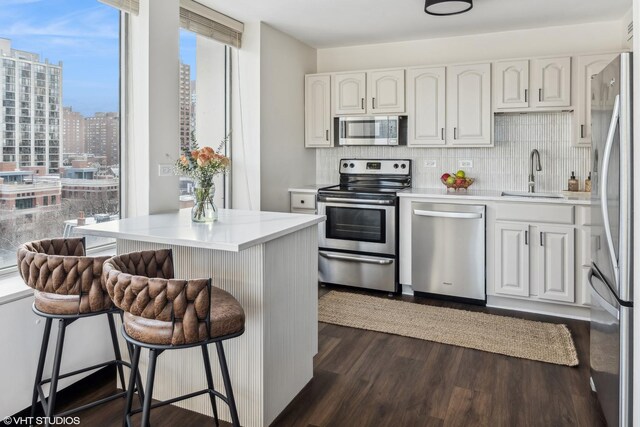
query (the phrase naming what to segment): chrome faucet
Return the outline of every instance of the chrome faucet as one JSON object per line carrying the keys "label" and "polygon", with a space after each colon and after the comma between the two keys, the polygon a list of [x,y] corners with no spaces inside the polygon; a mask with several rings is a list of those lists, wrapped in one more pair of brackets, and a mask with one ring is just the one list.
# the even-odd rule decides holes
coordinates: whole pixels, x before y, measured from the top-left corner
{"label": "chrome faucet", "polygon": [[535,193],[535,186],[534,165],[534,157],[537,158],[536,171],[541,171],[542,170],[539,151],[537,149],[533,149],[530,154],[529,182],[528,183],[529,189],[529,193]]}

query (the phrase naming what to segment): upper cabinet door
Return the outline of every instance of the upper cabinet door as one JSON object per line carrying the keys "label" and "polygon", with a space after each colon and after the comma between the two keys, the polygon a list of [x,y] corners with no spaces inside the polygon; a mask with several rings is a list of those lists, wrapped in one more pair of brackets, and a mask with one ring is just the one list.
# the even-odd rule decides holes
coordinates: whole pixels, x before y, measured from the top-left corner
{"label": "upper cabinet door", "polygon": [[343,115],[366,114],[366,72],[359,72],[357,73],[343,73],[334,75],[333,98],[335,103],[334,112],[335,115]]}
{"label": "upper cabinet door", "polygon": [[398,70],[378,71],[369,72],[367,77],[368,89],[368,108],[369,112],[374,114],[401,113],[405,113],[405,69]]}
{"label": "upper cabinet door", "polygon": [[331,79],[330,75],[309,75],[305,77],[305,147],[328,147],[332,146],[331,138],[332,140],[331,101]]}
{"label": "upper cabinet door", "polygon": [[421,146],[442,145],[446,143],[445,137],[446,115],[445,105],[446,77],[446,69],[443,67],[431,68],[410,69],[407,73],[408,84],[407,86],[408,146]]}
{"label": "upper cabinet door", "polygon": [[494,68],[493,72],[495,77],[494,93],[495,93],[495,109],[524,108],[529,106],[529,60],[521,60],[519,61],[507,61],[494,63]]}
{"label": "upper cabinet door", "polygon": [[561,57],[559,58],[545,58],[532,61],[532,73],[531,88],[534,93],[531,95],[532,106],[537,107],[567,107],[571,105],[571,57]]}
{"label": "upper cabinet door", "polygon": [[617,54],[604,54],[602,55],[595,55],[581,56],[577,58],[577,80],[576,84],[577,96],[575,112],[575,120],[574,137],[575,145],[580,146],[590,146],[591,142],[591,78],[599,73],[615,58]]}
{"label": "upper cabinet door", "polygon": [[472,65],[453,66],[447,68],[447,141],[452,145],[491,145],[491,64],[476,64]]}

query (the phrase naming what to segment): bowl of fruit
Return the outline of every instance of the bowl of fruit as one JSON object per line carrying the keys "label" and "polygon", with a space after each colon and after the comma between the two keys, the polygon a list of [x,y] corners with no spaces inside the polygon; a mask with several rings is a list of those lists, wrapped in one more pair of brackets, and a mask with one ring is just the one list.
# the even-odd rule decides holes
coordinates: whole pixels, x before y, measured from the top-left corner
{"label": "bowl of fruit", "polygon": [[446,189],[455,191],[459,190],[465,190],[474,183],[474,179],[472,178],[466,177],[466,173],[462,170],[458,170],[455,174],[445,173],[441,176],[441,182],[448,188]]}

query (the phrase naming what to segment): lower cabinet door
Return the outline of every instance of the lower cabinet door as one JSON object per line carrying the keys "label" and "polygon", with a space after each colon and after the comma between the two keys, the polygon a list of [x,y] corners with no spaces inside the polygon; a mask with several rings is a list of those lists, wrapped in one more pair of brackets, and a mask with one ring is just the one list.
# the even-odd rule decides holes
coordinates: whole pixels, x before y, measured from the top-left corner
{"label": "lower cabinet door", "polygon": [[575,231],[573,227],[546,226],[537,226],[539,251],[538,262],[538,280],[539,298],[565,302],[575,302]]}
{"label": "lower cabinet door", "polygon": [[522,296],[528,297],[530,292],[529,287],[529,250],[530,246],[529,225],[516,223],[496,222],[495,231],[496,235],[495,244],[495,292],[498,294]]}

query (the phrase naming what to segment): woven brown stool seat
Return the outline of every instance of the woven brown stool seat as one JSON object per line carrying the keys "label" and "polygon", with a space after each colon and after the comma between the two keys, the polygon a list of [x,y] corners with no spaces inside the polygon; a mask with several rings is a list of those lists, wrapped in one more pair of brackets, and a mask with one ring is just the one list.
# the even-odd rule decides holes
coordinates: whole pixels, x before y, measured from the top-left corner
{"label": "woven brown stool seat", "polygon": [[[125,389],[123,366],[131,366],[122,360],[117,339],[113,315],[122,313],[112,302],[101,281],[104,261],[110,257],[86,257],[85,242],[84,238],[42,240],[26,243],[19,247],[17,252],[18,270],[25,283],[34,289],[34,298],[33,311],[46,319],[33,393],[31,416],[35,416],[36,408],[39,398],[46,416],[50,419],[55,416],[65,416],[123,396],[124,391],[88,404],[58,414],[54,414],[58,380],[67,377],[104,367],[116,365],[122,388]],[[95,316],[105,314],[108,318],[115,360],[77,370],[70,373],[59,374],[66,328],[78,319]],[[58,335],[51,378],[42,380],[53,319],[58,321]],[[50,383],[49,396],[45,397],[42,385]],[[139,375],[131,375],[136,379],[140,387]]]}
{"label": "woven brown stool seat", "polygon": [[[141,348],[149,348],[149,359],[145,399],[141,410],[131,411],[133,392],[128,394],[124,421],[129,425],[131,415],[142,411],[142,427],[148,426],[150,409],[204,394],[209,394],[216,424],[219,423],[215,398],[219,398],[229,405],[233,426],[240,426],[222,342],[244,333],[245,313],[239,302],[229,293],[212,285],[211,278],[184,280],[174,278],[173,260],[171,249],[128,253],[109,258],[103,265],[103,282],[114,304],[124,311],[123,336],[133,347],[132,367],[137,370]],[[151,405],[156,362],[157,357],[166,350],[173,350],[201,346],[208,389]],[[215,342],[225,388],[226,396],[215,390],[207,345]]]}

